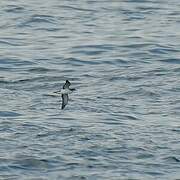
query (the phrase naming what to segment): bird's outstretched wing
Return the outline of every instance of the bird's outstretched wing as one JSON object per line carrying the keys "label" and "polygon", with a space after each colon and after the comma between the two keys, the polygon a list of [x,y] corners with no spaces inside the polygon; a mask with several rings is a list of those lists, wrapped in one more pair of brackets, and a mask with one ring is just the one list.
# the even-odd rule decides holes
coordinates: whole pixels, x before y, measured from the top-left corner
{"label": "bird's outstretched wing", "polygon": [[67,79],[66,82],[63,86],[63,90],[64,89],[70,88],[69,87],[71,84]]}
{"label": "bird's outstretched wing", "polygon": [[68,94],[62,94],[62,105],[61,109],[64,109],[65,107],[68,103]]}

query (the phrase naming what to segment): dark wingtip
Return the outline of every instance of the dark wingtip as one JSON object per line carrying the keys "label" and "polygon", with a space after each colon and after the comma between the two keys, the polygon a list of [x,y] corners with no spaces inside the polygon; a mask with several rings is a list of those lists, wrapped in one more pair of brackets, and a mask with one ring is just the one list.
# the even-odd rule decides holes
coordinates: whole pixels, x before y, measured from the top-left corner
{"label": "dark wingtip", "polygon": [[61,109],[63,110],[65,107],[66,106],[62,104]]}
{"label": "dark wingtip", "polygon": [[69,89],[72,91],[76,91],[76,89],[74,88]]}

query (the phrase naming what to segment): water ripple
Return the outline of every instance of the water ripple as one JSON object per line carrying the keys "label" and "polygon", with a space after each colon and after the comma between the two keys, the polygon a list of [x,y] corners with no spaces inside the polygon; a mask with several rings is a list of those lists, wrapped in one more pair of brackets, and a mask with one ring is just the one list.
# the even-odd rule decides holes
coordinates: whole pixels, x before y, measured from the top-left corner
{"label": "water ripple", "polygon": [[[114,1],[103,0],[99,1],[92,0],[86,1],[25,1],[2,1],[0,47],[0,98],[0,179],[51,179],[133,179],[176,179],[180,178],[179,167],[180,158],[179,153],[180,126],[179,128],[180,91],[179,28],[178,29],[180,16],[179,9],[179,0],[169,1],[136,0]],[[66,78],[71,82],[71,87],[77,90],[69,95],[69,102],[65,109],[61,110],[62,97],[53,97],[49,94],[62,88]]]}
{"label": "water ripple", "polygon": [[6,111],[0,111],[0,117],[14,117],[21,116],[21,114],[17,113],[18,112]]}

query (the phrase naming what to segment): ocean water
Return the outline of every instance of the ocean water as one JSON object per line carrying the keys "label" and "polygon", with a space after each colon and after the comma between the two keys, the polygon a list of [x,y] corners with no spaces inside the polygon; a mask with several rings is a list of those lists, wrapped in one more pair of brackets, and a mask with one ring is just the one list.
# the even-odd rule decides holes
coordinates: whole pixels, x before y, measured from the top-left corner
{"label": "ocean water", "polygon": [[[39,1],[31,0],[27,1],[19,0],[1,0],[0,5],[0,87],[0,180],[53,180],[57,179],[72,180],[126,180],[163,179],[180,180],[180,5],[179,0],[101,0],[97,1],[93,0],[66,0]],[[49,96],[48,94],[61,88],[67,78],[76,90],[70,97],[69,103],[64,110],[61,110],[61,98]]]}

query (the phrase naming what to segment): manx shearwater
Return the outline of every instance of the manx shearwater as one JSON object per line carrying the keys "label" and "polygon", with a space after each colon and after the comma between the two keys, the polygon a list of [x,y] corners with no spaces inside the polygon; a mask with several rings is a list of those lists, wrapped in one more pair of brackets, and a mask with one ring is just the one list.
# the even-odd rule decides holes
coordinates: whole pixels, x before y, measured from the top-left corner
{"label": "manx shearwater", "polygon": [[71,84],[67,79],[65,83],[66,84],[64,84],[62,89],[59,91],[54,92],[54,93],[61,94],[62,100],[62,104],[61,109],[64,109],[67,104],[68,104],[68,100],[69,100],[68,94],[70,94],[74,91],[76,90],[73,88],[69,88]]}

